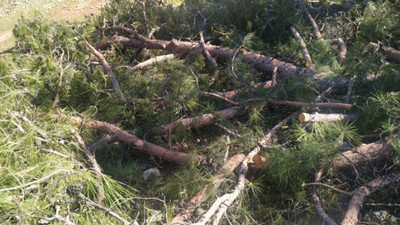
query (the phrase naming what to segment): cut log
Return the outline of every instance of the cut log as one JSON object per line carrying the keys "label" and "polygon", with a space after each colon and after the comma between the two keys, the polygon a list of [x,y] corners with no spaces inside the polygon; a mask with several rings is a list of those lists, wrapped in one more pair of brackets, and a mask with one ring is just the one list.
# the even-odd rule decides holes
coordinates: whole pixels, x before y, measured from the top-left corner
{"label": "cut log", "polygon": [[290,26],[290,28],[289,28],[292,34],[295,38],[298,42],[299,41],[301,48],[304,60],[306,61],[305,65],[307,68],[312,66],[313,64],[311,57],[309,53],[306,45],[303,39],[294,26]]}
{"label": "cut log", "polygon": [[169,55],[165,55],[157,56],[142,62],[132,67],[128,67],[129,69],[134,71],[137,70],[141,69],[158,62],[165,61],[171,59],[173,59],[175,56],[172,54],[167,54]]}
{"label": "cut log", "polygon": [[315,113],[311,114],[307,113],[300,113],[298,117],[298,118],[301,123],[312,122],[319,122],[334,121],[338,121],[347,120],[352,121],[357,119],[357,116],[353,114],[323,114]]}
{"label": "cut log", "polygon": [[382,140],[373,143],[361,145],[353,150],[350,150],[342,153],[335,157],[333,161],[333,166],[334,170],[347,173],[352,172],[354,168],[358,168],[362,166],[373,165],[379,165],[384,163],[390,156],[393,152],[393,147],[390,143],[397,137],[391,137],[388,141]]}
{"label": "cut log", "polygon": [[217,118],[221,117],[229,120],[234,118],[245,114],[252,107],[248,106],[236,106],[238,107],[233,107],[218,111],[214,114],[208,113],[200,116],[189,118],[181,119],[177,121],[164,125],[152,129],[152,133],[158,135],[167,134],[175,128],[181,126],[187,130],[194,129],[209,125],[215,123]]}
{"label": "cut log", "polygon": [[358,222],[358,218],[364,203],[365,198],[375,192],[391,184],[398,182],[400,178],[400,173],[395,175],[387,176],[383,177],[379,177],[375,179],[363,186],[357,189],[354,193],[347,210],[344,218],[341,225],[356,225]]}
{"label": "cut log", "polygon": [[120,141],[132,145],[136,148],[141,151],[149,154],[155,157],[158,157],[165,160],[179,164],[184,163],[193,158],[198,160],[202,163],[206,163],[206,157],[202,156],[186,153],[170,150],[155,144],[140,139],[134,135],[127,132],[112,124],[105,122],[93,120],[85,121],[78,117],[73,117],[71,120],[72,124],[77,125],[81,125],[88,128],[95,129],[101,132],[106,133],[112,136],[114,141]]}

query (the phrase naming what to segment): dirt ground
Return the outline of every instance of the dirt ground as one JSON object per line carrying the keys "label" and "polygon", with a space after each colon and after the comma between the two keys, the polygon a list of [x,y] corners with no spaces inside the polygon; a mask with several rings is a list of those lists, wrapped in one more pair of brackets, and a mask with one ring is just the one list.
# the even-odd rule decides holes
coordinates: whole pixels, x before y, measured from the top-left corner
{"label": "dirt ground", "polygon": [[[107,0],[58,0],[55,7],[47,11],[49,12],[43,14],[48,17],[55,20],[71,20],[80,19],[84,17],[85,15],[98,14],[100,13],[102,7],[106,4]],[[19,10],[19,12],[15,12],[11,11],[8,15],[3,16],[0,21],[0,52],[9,48],[13,46],[14,42],[12,32],[12,28],[17,21],[20,15],[23,15],[29,18],[29,14],[28,11],[31,11],[32,15],[34,15],[34,10],[29,8],[29,6],[24,7],[26,8],[21,9],[17,8],[13,9],[15,11]],[[41,1],[45,3],[47,1]],[[27,15],[23,14],[26,12]]]}

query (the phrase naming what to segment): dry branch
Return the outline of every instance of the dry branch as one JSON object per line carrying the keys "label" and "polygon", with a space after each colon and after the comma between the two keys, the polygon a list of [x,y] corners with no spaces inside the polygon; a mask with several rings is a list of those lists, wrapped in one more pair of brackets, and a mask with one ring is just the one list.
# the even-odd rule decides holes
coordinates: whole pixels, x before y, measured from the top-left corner
{"label": "dry branch", "polygon": [[281,127],[287,124],[292,116],[297,114],[299,112],[296,112],[286,118],[272,128],[268,132],[259,143],[259,146],[255,147],[247,156],[242,162],[240,167],[238,176],[238,180],[233,192],[228,194],[223,195],[221,198],[217,199],[207,212],[202,216],[196,224],[198,225],[202,225],[208,222],[213,215],[215,215],[215,220],[214,218],[213,224],[218,224],[222,216],[233,202],[239,197],[245,187],[246,177],[248,169],[248,163],[251,162],[256,155],[260,154],[261,150],[261,146],[266,147],[271,143],[272,137]]}
{"label": "dry branch", "polygon": [[356,225],[358,222],[358,217],[360,213],[363,206],[364,200],[366,197],[379,190],[389,185],[397,182],[400,178],[400,174],[396,174],[396,175],[387,176],[383,177],[379,177],[375,179],[363,186],[357,189],[354,193],[347,210],[344,218],[341,224],[342,225]]}
{"label": "dry branch", "polygon": [[303,39],[294,26],[290,26],[290,28],[289,28],[292,34],[295,38],[300,44],[303,56],[304,59],[306,63],[305,64],[307,68],[312,66],[313,64],[313,62],[312,61],[305,43]]}
{"label": "dry branch", "polygon": [[136,65],[132,67],[128,67],[129,69],[133,71],[141,69],[150,65],[154,64],[158,62],[165,61],[171,59],[173,59],[175,57],[174,54],[170,54],[166,55],[163,55],[154,57],[147,60]]}
{"label": "dry branch", "polygon": [[290,101],[269,100],[267,101],[273,104],[284,105],[302,107],[311,107],[326,108],[330,108],[341,109],[350,110],[352,106],[351,104],[343,103],[316,103],[318,102],[310,103],[306,103]]}
{"label": "dry branch", "polygon": [[209,97],[219,99],[226,102],[227,103],[234,106],[239,106],[239,103],[231,100],[229,98],[225,97],[222,95],[216,94],[218,93],[206,92],[201,92],[201,96],[202,95],[206,97]]}
{"label": "dry branch", "polygon": [[186,205],[172,220],[170,224],[179,224],[190,219],[197,208],[199,208],[202,203],[206,200],[208,196],[207,191],[211,187],[216,189],[220,186],[221,182],[219,180],[224,176],[231,173],[240,163],[244,160],[245,156],[244,154],[237,154],[232,157],[226,162],[224,164],[217,172],[214,176],[213,181],[201,189]]}
{"label": "dry branch", "polygon": [[209,125],[215,123],[218,117],[229,120],[242,115],[246,113],[250,108],[250,106],[236,106],[238,107],[233,107],[218,111],[213,114],[210,113],[204,114],[200,116],[188,118],[181,119],[177,121],[164,125],[152,129],[152,133],[160,135],[163,134],[167,134],[175,128],[181,126],[187,130],[194,129]]}
{"label": "dry branch", "polygon": [[119,98],[122,103],[127,103],[127,101],[122,92],[116,76],[112,70],[110,66],[102,54],[98,51],[91,45],[86,41],[84,43],[85,45],[92,54],[96,56],[102,65],[105,72],[109,75],[111,80],[113,84],[114,89],[117,94]]}
{"label": "dry branch", "polygon": [[374,164],[374,165],[381,164],[386,161],[393,152],[393,148],[391,142],[397,137],[391,137],[388,141],[382,140],[373,143],[367,144],[363,144],[353,150],[346,151],[339,155],[334,158],[333,163],[333,167],[336,171],[349,172],[355,169],[353,167],[359,167]]}
{"label": "dry branch", "polygon": [[[316,209],[317,213],[325,223],[325,222],[329,225],[338,225],[325,211],[320,200],[318,196],[318,186],[314,185],[316,186],[313,186],[312,197],[315,204]],[[318,171],[315,176],[315,182],[319,182],[321,178],[323,173],[323,169],[322,169]]]}
{"label": "dry branch", "polygon": [[76,125],[82,125],[88,128],[95,129],[102,132],[106,133],[112,136],[114,141],[120,141],[132,145],[141,151],[149,154],[155,157],[158,157],[168,161],[178,163],[178,164],[186,162],[192,158],[199,160],[203,163],[205,162],[205,156],[194,155],[186,153],[170,150],[155,144],[142,140],[135,136],[123,130],[112,124],[105,122],[92,120],[90,121],[84,121],[80,118],[74,116],[71,120],[72,123]]}
{"label": "dry branch", "polygon": [[73,132],[78,142],[81,146],[89,160],[90,163],[96,175],[96,180],[97,180],[99,184],[98,188],[97,203],[101,205],[105,197],[104,195],[103,180],[103,175],[102,170],[95,157],[90,150],[86,145],[82,137],[74,130],[73,131]]}
{"label": "dry branch", "polygon": [[325,114],[315,113],[311,114],[307,113],[300,113],[298,118],[301,123],[312,122],[319,122],[334,121],[338,121],[347,120],[352,121],[357,119],[357,116],[353,114]]}
{"label": "dry branch", "polygon": [[336,38],[328,40],[331,45],[337,45],[339,49],[339,58],[340,60],[344,60],[346,58],[347,52],[347,48],[346,44],[343,40],[342,38]]}
{"label": "dry branch", "polygon": [[[190,51],[203,52],[203,49],[200,44],[196,42],[180,41],[173,39],[171,41],[161,40],[151,40],[139,34],[135,33],[133,38],[129,38],[115,35],[109,39],[98,44],[101,49],[107,48],[114,44],[121,44],[127,47],[155,49],[165,49],[177,55],[184,56]],[[285,77],[291,74],[296,74],[311,71],[303,67],[296,66],[292,64],[270,57],[244,50],[240,51],[242,59],[258,70],[264,73],[272,74],[275,67],[279,68],[277,72]],[[226,59],[231,55],[233,55],[235,51],[231,49],[210,44],[205,44],[205,48],[214,59]],[[315,72],[312,69],[311,72]]]}
{"label": "dry branch", "polygon": [[212,64],[215,70],[214,76],[217,76],[219,73],[218,69],[218,65],[216,61],[211,55],[209,51],[207,50],[203,35],[203,31],[201,31],[199,32],[200,40],[200,45],[203,50],[203,52],[206,57]]}
{"label": "dry branch", "polygon": [[313,32],[317,39],[322,40],[322,36],[320,32],[317,24],[314,19],[311,15],[306,7],[305,2],[304,4],[303,0],[298,0],[299,3],[302,9],[305,13],[307,17],[307,18],[310,22],[312,27]]}

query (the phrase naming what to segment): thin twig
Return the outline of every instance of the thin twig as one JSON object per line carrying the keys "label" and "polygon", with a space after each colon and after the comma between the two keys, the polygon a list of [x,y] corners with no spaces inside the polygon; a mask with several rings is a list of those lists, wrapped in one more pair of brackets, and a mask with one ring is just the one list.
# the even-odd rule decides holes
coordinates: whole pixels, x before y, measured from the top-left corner
{"label": "thin twig", "polygon": [[2,189],[0,189],[0,193],[2,192],[16,190],[26,187],[27,187],[33,184],[41,182],[50,178],[56,175],[61,172],[70,172],[72,171],[61,169],[55,171],[54,172],[47,175],[34,181],[29,182],[18,186]]}
{"label": "thin twig", "polygon": [[303,186],[323,186],[331,189],[337,192],[347,195],[351,196],[352,194],[352,193],[339,189],[327,184],[319,182],[311,182],[309,183],[304,183]]}

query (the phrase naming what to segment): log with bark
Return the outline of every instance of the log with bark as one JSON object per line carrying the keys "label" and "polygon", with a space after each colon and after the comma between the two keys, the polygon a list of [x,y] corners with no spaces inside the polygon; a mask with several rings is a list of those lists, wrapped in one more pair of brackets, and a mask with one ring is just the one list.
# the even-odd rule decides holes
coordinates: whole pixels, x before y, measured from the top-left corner
{"label": "log with bark", "polygon": [[205,156],[196,155],[177,151],[170,150],[158,145],[148,142],[144,140],[140,139],[134,135],[127,132],[112,124],[106,122],[98,121],[94,120],[86,121],[81,118],[77,117],[73,117],[70,122],[75,125],[80,125],[89,128],[94,129],[101,132],[109,134],[116,141],[120,141],[131,145],[141,151],[149,154],[153,156],[172,162],[180,164],[189,161],[190,159],[194,159],[199,161],[203,164],[207,164]]}
{"label": "log with bark", "polygon": [[[129,29],[126,31],[130,33],[134,32],[131,38],[115,35],[108,39],[99,43],[100,49],[105,49],[115,44],[122,44],[123,46],[136,48],[159,49],[167,50],[178,56],[183,56],[192,51],[202,53],[206,50],[210,53],[211,57],[218,60],[223,59],[227,59],[236,52],[229,48],[214,45],[210,44],[206,44],[203,46],[198,42],[180,41],[173,39],[169,41],[167,40],[155,40],[147,38]],[[267,74],[272,74],[276,66],[278,69],[278,74],[286,77],[292,74],[296,74],[308,72],[314,73],[314,69],[309,69],[291,64],[271,57],[248,51],[244,49],[240,51],[242,60],[243,60],[251,65],[256,69]]]}
{"label": "log with bark", "polygon": [[308,103],[298,102],[290,101],[272,100],[268,100],[271,104],[284,105],[300,107],[309,107],[328,108],[341,109],[350,110],[352,106],[352,104],[342,103],[317,103],[319,102]]}
{"label": "log with bark", "polygon": [[334,158],[333,163],[333,167],[335,171],[343,172],[347,174],[351,174],[356,169],[364,166],[379,165],[384,164],[388,158],[392,155],[393,151],[393,147],[391,142],[397,138],[397,135],[386,140],[382,140],[368,144],[363,144],[353,150],[351,150],[341,153]]}

